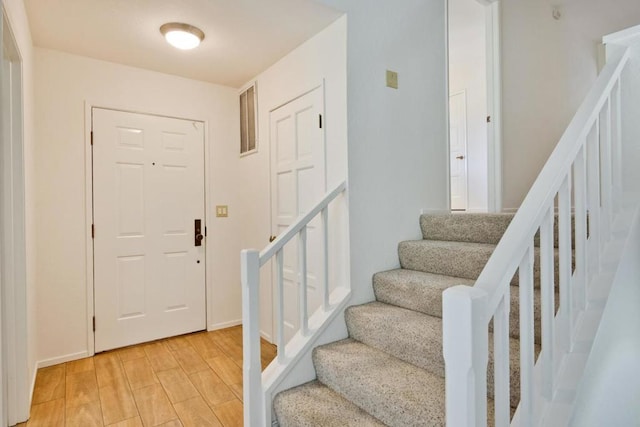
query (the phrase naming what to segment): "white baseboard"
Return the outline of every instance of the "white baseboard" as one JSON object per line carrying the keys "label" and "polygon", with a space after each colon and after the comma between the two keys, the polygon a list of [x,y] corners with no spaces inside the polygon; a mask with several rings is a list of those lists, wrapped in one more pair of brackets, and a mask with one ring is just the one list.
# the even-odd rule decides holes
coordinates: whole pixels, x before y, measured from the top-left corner
{"label": "white baseboard", "polygon": [[260,332],[260,336],[269,343],[274,344],[276,343],[272,340],[272,339],[271,335],[266,333],[267,332],[261,331]]}
{"label": "white baseboard", "polygon": [[242,325],[242,320],[240,319],[241,320],[236,320],[232,321],[217,323],[209,325],[207,331],[211,331],[228,328],[240,325]]}
{"label": "white baseboard", "polygon": [[75,353],[53,358],[42,360],[37,362],[37,367],[38,369],[59,364],[80,359],[85,358],[90,356],[89,351],[84,351]]}
{"label": "white baseboard", "polygon": [[420,209],[420,215],[431,214],[445,214],[450,213],[450,211],[445,209]]}
{"label": "white baseboard", "polygon": [[516,213],[518,209],[519,208],[503,208],[502,211],[504,213]]}
{"label": "white baseboard", "polygon": [[469,213],[489,213],[487,208],[469,208],[464,212]]}
{"label": "white baseboard", "polygon": [[31,408],[32,404],[36,381],[38,368],[38,363],[37,361],[34,365],[33,373],[31,382],[29,398],[29,408]]}

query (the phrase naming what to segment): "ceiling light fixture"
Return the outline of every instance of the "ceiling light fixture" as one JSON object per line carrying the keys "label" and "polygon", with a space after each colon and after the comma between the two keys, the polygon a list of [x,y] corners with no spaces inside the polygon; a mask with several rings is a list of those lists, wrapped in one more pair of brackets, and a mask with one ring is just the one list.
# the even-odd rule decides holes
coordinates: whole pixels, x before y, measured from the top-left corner
{"label": "ceiling light fixture", "polygon": [[204,32],[198,28],[188,24],[174,22],[172,23],[166,23],[160,27],[160,31],[163,35],[168,43],[179,49],[186,50],[192,49],[198,46],[204,38],[205,36]]}

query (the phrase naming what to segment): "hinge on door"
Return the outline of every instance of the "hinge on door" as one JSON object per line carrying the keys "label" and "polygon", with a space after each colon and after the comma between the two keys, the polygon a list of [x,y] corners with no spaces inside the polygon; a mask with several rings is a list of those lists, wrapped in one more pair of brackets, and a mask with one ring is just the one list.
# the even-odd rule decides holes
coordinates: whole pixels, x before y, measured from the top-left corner
{"label": "hinge on door", "polygon": [[95,238],[95,227],[93,223],[91,226],[91,235],[92,239]]}
{"label": "hinge on door", "polygon": [[93,332],[97,331],[96,330],[96,321],[95,316],[93,316],[92,321],[93,328]]}
{"label": "hinge on door", "polygon": [[206,238],[207,234],[207,228],[205,225],[204,230],[204,235]]}
{"label": "hinge on door", "polygon": [[93,131],[91,131],[90,134],[90,143],[93,147]]}
{"label": "hinge on door", "polygon": [[491,116],[487,116],[486,118],[486,122],[489,123],[491,123]]}
{"label": "hinge on door", "polygon": [[323,128],[322,115],[323,114],[319,114],[319,128],[323,129],[321,128]]}

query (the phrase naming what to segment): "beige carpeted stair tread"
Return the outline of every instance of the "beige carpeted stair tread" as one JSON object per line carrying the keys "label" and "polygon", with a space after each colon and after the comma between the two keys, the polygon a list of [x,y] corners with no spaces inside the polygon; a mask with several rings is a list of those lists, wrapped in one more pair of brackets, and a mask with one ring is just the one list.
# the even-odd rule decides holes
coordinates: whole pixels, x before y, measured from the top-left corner
{"label": "beige carpeted stair tread", "polygon": [[385,425],[318,381],[314,381],[279,393],[274,400],[274,408],[280,427],[384,427]]}
{"label": "beige carpeted stair tread", "polygon": [[445,386],[444,379],[355,340],[348,339],[316,348],[313,353],[313,359],[319,381],[326,385],[390,427],[432,426],[443,426],[445,418]]}
{"label": "beige carpeted stair tread", "polygon": [[[455,241],[464,242],[497,244],[503,235],[515,214],[499,213],[475,213],[455,214],[444,213],[440,214],[425,214],[420,217],[420,222],[423,238],[430,240]],[[558,216],[556,213],[554,221],[554,245],[557,249],[559,236],[558,229]],[[572,242],[575,237],[575,219],[572,215]],[[539,233],[535,233],[534,242],[535,246],[540,246]]]}
{"label": "beige carpeted stair tread", "polygon": [[[474,286],[474,280],[404,269],[397,269],[377,273],[373,277],[373,284],[376,300],[382,302],[437,317],[442,317],[442,292],[450,287],[458,285]],[[510,295],[511,299],[510,322],[510,336],[514,338],[519,337],[519,287],[512,285]],[[535,334],[536,342],[540,344],[540,318],[541,314],[540,301],[540,290],[536,288],[534,292],[534,300]],[[559,296],[556,292],[556,308],[559,301]]]}
{"label": "beige carpeted stair tread", "polygon": [[420,218],[420,225],[424,239],[446,241],[453,241],[477,243],[484,243],[497,244],[506,230],[514,215],[498,213],[490,214],[456,214],[445,213],[441,214],[434,214],[422,215]]}
{"label": "beige carpeted stair tread", "polygon": [[[378,302],[373,302],[361,305],[349,307],[345,313],[349,334],[351,338],[403,360],[440,377],[445,377],[445,367],[442,344],[442,319],[398,307]],[[511,339],[510,343],[512,403],[515,407],[519,399],[519,341]],[[493,398],[493,341],[490,333],[489,361],[488,392],[489,396]]]}
{"label": "beige carpeted stair tread", "polygon": [[460,285],[473,286],[474,280],[406,269],[397,269],[376,273],[373,277],[373,283],[375,298],[379,301],[417,311],[434,316],[442,317],[442,292],[450,287]]}
{"label": "beige carpeted stair tread", "polygon": [[[398,245],[398,252],[402,268],[406,269],[475,280],[479,276],[494,250],[496,245],[481,243],[476,243],[441,241],[424,240],[404,241]],[[539,287],[540,279],[540,264],[539,259],[540,249],[535,247],[534,280],[535,286]],[[556,284],[558,275],[558,250],[554,249]],[[517,270],[511,282],[512,286],[518,284],[518,275]]]}

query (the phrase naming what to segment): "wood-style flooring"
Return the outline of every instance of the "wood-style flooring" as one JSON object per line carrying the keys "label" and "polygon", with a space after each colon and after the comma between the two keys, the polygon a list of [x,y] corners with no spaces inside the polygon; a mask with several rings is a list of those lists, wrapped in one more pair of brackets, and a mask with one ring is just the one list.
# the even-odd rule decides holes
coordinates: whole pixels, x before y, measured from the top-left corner
{"label": "wood-style flooring", "polygon": [[[239,326],[211,332],[200,332],[147,343],[102,353],[95,356],[38,370],[29,421],[19,426],[38,427],[76,426],[81,427],[104,426],[130,427],[143,426],[215,426],[234,427],[243,425],[242,387],[242,328]],[[262,364],[264,369],[276,355],[275,346],[262,341]]]}

